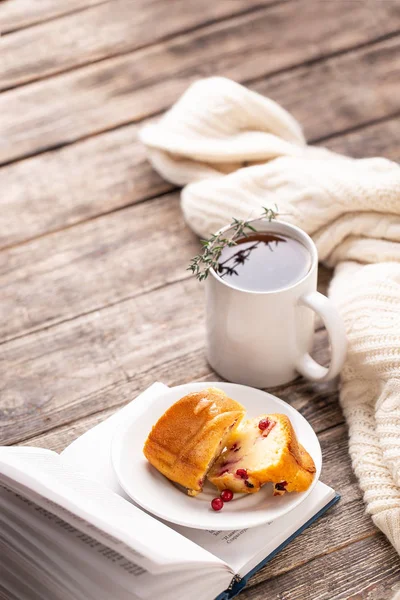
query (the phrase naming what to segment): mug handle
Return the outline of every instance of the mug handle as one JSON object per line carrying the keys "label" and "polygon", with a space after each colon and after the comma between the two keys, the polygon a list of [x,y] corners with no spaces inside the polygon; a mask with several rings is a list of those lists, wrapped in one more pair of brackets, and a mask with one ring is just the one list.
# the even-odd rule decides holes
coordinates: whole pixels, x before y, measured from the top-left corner
{"label": "mug handle", "polygon": [[331,360],[328,368],[324,367],[318,363],[307,353],[301,356],[296,363],[296,369],[305,377],[313,381],[328,381],[338,375],[344,363],[347,347],[347,343],[344,324],[340,315],[330,300],[321,293],[315,291],[304,295],[299,299],[298,304],[309,308],[315,311],[322,319],[328,333],[331,351]]}

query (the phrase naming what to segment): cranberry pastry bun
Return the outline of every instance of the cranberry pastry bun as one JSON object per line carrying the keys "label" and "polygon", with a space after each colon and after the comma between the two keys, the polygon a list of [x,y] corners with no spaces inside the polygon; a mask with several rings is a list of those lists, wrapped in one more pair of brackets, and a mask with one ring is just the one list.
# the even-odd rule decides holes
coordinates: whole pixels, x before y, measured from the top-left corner
{"label": "cranberry pastry bun", "polygon": [[286,415],[278,414],[270,414],[247,420],[231,435],[227,447],[209,471],[208,478],[219,490],[228,489],[235,492],[253,493],[259,491],[262,485],[269,482],[275,483],[275,493],[306,491],[311,484],[316,469],[313,459],[298,441],[295,432],[289,419]]}
{"label": "cranberry pastry bun", "polygon": [[188,494],[193,496],[201,492],[208,470],[226,445],[226,441],[238,426],[245,414],[245,410],[242,405],[228,397],[223,391],[216,388],[209,388],[199,392],[191,393],[178,401],[167,410],[153,427],[144,445],[144,454],[148,461],[160,472],[172,481],[181,485],[187,489]]}

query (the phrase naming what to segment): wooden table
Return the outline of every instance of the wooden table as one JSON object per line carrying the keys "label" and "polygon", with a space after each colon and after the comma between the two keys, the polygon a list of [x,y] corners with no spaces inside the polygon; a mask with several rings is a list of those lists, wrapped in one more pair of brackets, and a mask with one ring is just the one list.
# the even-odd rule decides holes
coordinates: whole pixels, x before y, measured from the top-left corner
{"label": "wooden table", "polygon": [[[215,74],[225,75],[277,100],[300,120],[310,142],[359,157],[381,155],[400,160],[400,2],[395,0],[5,0],[0,3],[0,183],[1,194],[0,233],[1,443],[41,446],[60,450],[82,433],[114,412],[157,379],[171,386],[189,381],[217,379],[204,359],[203,290],[185,269],[199,242],[185,224],[179,207],[179,191],[151,170],[136,134],[141,126],[169,107],[194,79]],[[398,555],[365,514],[362,499],[348,456],[346,427],[338,401],[338,382],[318,385],[299,380],[275,391],[308,418],[318,435],[324,452],[323,480],[342,494],[341,503],[294,542],[255,577],[241,598],[292,600],[386,600],[400,582]],[[315,354],[323,363],[329,359],[326,332],[318,330]],[[321,269],[321,289],[325,290],[331,273]]]}

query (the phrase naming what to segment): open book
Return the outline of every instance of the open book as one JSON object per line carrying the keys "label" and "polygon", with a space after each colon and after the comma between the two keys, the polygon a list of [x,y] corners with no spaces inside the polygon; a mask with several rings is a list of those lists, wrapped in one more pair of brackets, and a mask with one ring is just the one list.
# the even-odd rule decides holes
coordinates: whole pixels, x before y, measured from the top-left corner
{"label": "open book", "polygon": [[75,441],[59,455],[49,450],[25,447],[0,447],[0,596],[12,600],[135,600],[161,597],[165,600],[179,600],[193,597],[199,600],[228,599],[237,594],[244,586],[250,576],[336,501],[338,497],[332,489],[319,482],[305,501],[283,518],[255,529],[235,531],[209,531],[190,529],[161,522],[133,504],[118,485],[110,460],[110,446],[115,429],[131,412],[135,403],[144,402],[151,410],[151,401],[167,387],[157,382],[134,401]]}

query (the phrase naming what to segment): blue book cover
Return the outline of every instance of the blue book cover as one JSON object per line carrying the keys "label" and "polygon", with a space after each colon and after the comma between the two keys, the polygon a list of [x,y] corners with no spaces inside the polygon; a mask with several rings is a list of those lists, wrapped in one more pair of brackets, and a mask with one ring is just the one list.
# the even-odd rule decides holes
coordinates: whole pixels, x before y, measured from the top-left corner
{"label": "blue book cover", "polygon": [[215,600],[229,600],[239,594],[245,587],[251,577],[261,569],[270,561],[294,539],[313,523],[317,520],[328,510],[339,501],[340,495],[336,494],[334,498],[329,502],[289,537],[272,552],[265,557],[258,565],[251,570],[243,577],[235,576],[232,581],[230,588],[221,593]]}

